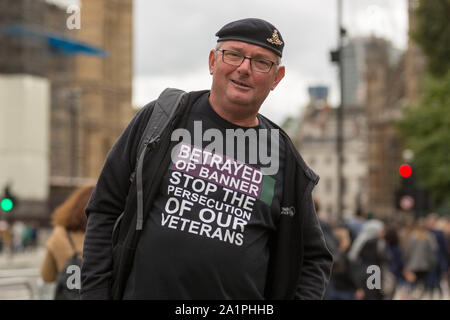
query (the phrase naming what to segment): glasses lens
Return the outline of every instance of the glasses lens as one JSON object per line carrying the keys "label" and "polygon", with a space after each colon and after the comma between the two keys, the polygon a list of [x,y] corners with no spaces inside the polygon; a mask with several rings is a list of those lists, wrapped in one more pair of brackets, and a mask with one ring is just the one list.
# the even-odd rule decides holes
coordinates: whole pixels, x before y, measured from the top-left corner
{"label": "glasses lens", "polygon": [[254,67],[256,71],[263,72],[268,72],[270,69],[272,65],[272,62],[267,60],[261,59],[252,59],[253,67]]}
{"label": "glasses lens", "polygon": [[241,64],[244,57],[238,53],[231,51],[224,50],[223,53],[224,62],[228,63],[232,65],[239,65]]}
{"label": "glasses lens", "polygon": [[[246,57],[237,52],[232,51],[228,50],[219,50],[222,52],[223,58],[223,62],[227,63],[228,64],[236,66],[240,66],[243,61]],[[263,59],[251,59],[251,63],[252,69],[253,67],[255,71],[265,73],[269,72],[273,64],[273,62],[269,60]]]}

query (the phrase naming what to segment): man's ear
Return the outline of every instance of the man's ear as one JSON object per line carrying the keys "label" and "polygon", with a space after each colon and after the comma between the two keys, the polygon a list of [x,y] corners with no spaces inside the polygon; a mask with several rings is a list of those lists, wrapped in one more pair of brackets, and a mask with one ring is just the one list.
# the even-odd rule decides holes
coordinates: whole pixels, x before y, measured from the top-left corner
{"label": "man's ear", "polygon": [[284,66],[280,66],[278,69],[276,74],[275,79],[272,85],[271,90],[274,90],[280,81],[284,78],[285,74],[285,68]]}
{"label": "man's ear", "polygon": [[215,65],[215,54],[216,52],[213,48],[210,52],[209,57],[209,70],[211,75],[213,74]]}

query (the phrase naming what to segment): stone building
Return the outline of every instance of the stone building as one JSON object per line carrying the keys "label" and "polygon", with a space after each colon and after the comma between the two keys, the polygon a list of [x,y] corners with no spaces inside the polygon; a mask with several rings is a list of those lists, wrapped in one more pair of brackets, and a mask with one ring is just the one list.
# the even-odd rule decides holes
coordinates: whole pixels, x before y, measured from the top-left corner
{"label": "stone building", "polygon": [[[339,217],[336,210],[338,200],[336,138],[337,113],[335,108],[330,107],[327,101],[327,94],[316,94],[328,89],[322,86],[320,91],[317,86],[309,88],[310,100],[301,118],[297,122],[292,121],[294,127],[287,128],[293,135],[295,144],[306,162],[320,177],[319,183],[313,191],[313,195],[320,205],[319,215],[328,220],[335,220]],[[343,217],[350,217],[358,208],[366,208],[367,200],[367,183],[366,179],[367,173],[367,134],[364,109],[360,106],[348,106],[344,113],[344,133],[343,138],[344,142],[343,189],[344,198],[343,203],[344,208]]]}
{"label": "stone building", "polygon": [[131,118],[133,113],[131,106],[132,92],[132,0],[86,0],[81,2],[81,29],[69,31],[76,39],[99,47],[106,51],[106,58],[83,55],[72,57],[67,72],[50,74],[54,84],[53,97],[52,127],[51,180],[52,186],[74,186],[84,182],[87,177],[92,181],[97,178],[107,153],[112,145]]}
{"label": "stone building", "polygon": [[[425,71],[426,65],[426,60],[421,50],[410,37],[408,43],[408,48],[397,63],[391,63],[385,41],[381,39],[375,39],[370,43],[371,48],[366,63],[368,67],[366,76],[367,82],[367,90],[366,113],[369,132],[368,151],[369,166],[368,187],[370,208],[376,216],[383,217],[389,216],[397,213],[395,194],[400,182],[398,171],[400,165],[403,161],[404,147],[395,128],[395,122],[401,118],[403,108],[418,101],[420,81]],[[414,0],[408,0],[409,31],[415,27],[415,12],[418,2]]]}
{"label": "stone building", "polygon": [[[402,109],[418,100],[420,82],[426,67],[426,60],[419,47],[409,38],[407,52],[396,51],[387,40],[374,37],[350,39],[344,48],[344,158],[344,218],[359,206],[366,212],[381,218],[397,214],[395,194],[400,182],[398,171],[404,149],[395,127],[395,122],[402,117]],[[312,99],[300,121],[291,120],[289,131],[296,136],[295,140],[305,159],[322,178],[314,193],[322,204],[323,214],[332,219],[338,204],[333,193],[336,188],[336,109],[328,107],[326,103]],[[409,30],[415,28],[415,12],[418,1],[408,0]],[[351,128],[357,127],[359,122],[364,129],[358,133],[353,133]],[[352,193],[352,184],[359,187],[359,193]]]}
{"label": "stone building", "polygon": [[48,162],[49,172],[48,199],[41,199],[39,204],[31,199],[21,199],[20,205],[14,214],[17,218],[24,217],[47,217],[54,207],[63,201],[66,196],[77,186],[87,183],[94,183],[101,169],[107,153],[134,113],[131,104],[132,95],[133,13],[133,0],[80,0],[75,2],[80,8],[80,29],[68,29],[67,20],[71,14],[66,12],[67,5],[59,0],[1,0],[0,7],[0,74],[25,74],[48,79],[51,88],[50,103],[49,157]]}
{"label": "stone building", "polygon": [[366,80],[367,86],[365,109],[368,128],[368,152],[367,156],[369,169],[368,174],[368,208],[376,217],[386,217],[395,213],[395,192],[399,182],[397,172],[402,152],[401,144],[396,133],[394,123],[401,117],[401,109],[404,102],[404,59],[396,63],[392,63],[389,58],[387,40],[373,38],[369,45],[366,62],[367,68]]}
{"label": "stone building", "polygon": [[[401,159],[402,147],[395,130],[394,122],[401,116],[401,110],[406,100],[405,67],[406,55],[397,50],[386,40],[372,36],[370,37],[350,39],[344,48],[344,103],[344,125],[343,204],[344,208],[343,217],[348,218],[359,209],[366,213],[379,217],[391,215],[395,212],[395,192],[399,182],[397,171]],[[322,177],[314,192],[316,197],[320,201],[322,214],[332,220],[337,218],[337,191],[336,108],[329,107],[325,100],[312,97],[301,119],[297,122],[299,126],[294,134],[296,144],[310,166]],[[293,129],[288,128],[292,134]]]}

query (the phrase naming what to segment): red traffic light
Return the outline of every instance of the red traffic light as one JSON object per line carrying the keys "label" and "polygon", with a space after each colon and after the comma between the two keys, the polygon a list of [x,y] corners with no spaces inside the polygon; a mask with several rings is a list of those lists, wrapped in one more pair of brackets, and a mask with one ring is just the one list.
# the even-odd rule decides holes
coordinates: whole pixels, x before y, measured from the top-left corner
{"label": "red traffic light", "polygon": [[404,178],[407,178],[411,176],[412,174],[412,169],[410,165],[406,164],[402,164],[399,169],[399,170],[400,175]]}

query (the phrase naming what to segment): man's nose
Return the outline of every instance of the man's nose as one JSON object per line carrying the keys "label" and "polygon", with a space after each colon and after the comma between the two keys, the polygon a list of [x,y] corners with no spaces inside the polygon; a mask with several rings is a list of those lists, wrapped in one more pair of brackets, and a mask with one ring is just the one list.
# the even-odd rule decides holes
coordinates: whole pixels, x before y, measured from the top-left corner
{"label": "man's nose", "polygon": [[244,59],[240,66],[238,68],[239,71],[249,73],[251,70],[251,62],[250,58],[246,57],[244,57]]}

